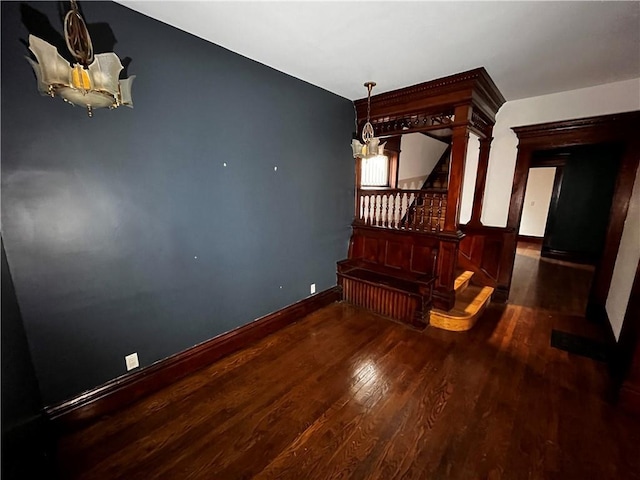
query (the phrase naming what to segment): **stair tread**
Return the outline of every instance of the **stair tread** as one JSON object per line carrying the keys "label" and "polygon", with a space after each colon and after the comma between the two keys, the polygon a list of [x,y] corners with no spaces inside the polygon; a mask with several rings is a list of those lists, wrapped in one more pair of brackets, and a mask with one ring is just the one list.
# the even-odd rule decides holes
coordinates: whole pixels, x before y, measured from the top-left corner
{"label": "stair tread", "polygon": [[449,311],[445,311],[433,308],[431,313],[443,317],[454,319],[467,319],[477,314],[482,309],[493,292],[494,288],[487,286],[469,286],[465,291],[456,296],[456,300],[454,308]]}
{"label": "stair tread", "polygon": [[457,276],[454,282],[454,288],[457,292],[467,281],[468,283],[473,276],[475,272],[471,271],[470,271],[466,270],[468,271],[463,271],[457,275]]}

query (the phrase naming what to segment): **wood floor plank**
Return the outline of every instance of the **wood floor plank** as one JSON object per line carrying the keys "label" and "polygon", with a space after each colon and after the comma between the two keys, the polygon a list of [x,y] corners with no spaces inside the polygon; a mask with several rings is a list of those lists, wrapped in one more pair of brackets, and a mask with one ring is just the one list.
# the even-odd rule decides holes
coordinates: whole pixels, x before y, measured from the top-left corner
{"label": "wood floor plank", "polygon": [[316,480],[339,479],[545,479],[640,479],[640,423],[610,404],[606,364],[550,347],[551,329],[559,329],[599,340],[604,332],[584,319],[584,297],[592,270],[562,262],[541,261],[532,249],[518,251],[512,296],[507,306],[490,305],[476,326],[466,333],[429,329],[419,332],[347,304],[335,304],[313,314],[271,336],[77,432],[64,435],[58,441],[59,476],[63,479],[269,479]]}

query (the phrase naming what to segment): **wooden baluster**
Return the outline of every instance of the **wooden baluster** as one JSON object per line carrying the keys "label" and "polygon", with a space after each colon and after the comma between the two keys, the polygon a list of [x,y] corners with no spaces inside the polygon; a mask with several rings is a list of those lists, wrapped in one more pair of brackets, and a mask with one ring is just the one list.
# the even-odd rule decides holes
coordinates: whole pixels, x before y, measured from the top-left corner
{"label": "wooden baluster", "polygon": [[413,207],[412,214],[413,218],[412,222],[414,231],[419,229],[419,221],[418,200],[418,195],[416,192],[413,196],[413,200],[412,203]]}
{"label": "wooden baluster", "polygon": [[423,231],[425,230],[425,221],[424,223],[425,217],[425,200],[424,195],[421,191],[420,196],[420,202],[421,206],[420,211],[420,230]]}
{"label": "wooden baluster", "polygon": [[405,210],[404,214],[405,218],[405,228],[407,229],[411,229],[412,218],[411,211],[411,195],[412,195],[409,191],[406,195],[405,204]]}
{"label": "wooden baluster", "polygon": [[396,193],[395,195],[394,193],[393,211],[394,217],[394,228],[397,229],[399,228],[399,209],[398,209],[400,201],[401,198],[400,193]]}
{"label": "wooden baluster", "polygon": [[408,206],[410,218],[410,226],[412,230],[416,230],[416,222],[417,218],[415,205],[416,203],[416,195],[413,191],[410,195],[409,202],[409,206]]}
{"label": "wooden baluster", "polygon": [[442,228],[442,222],[444,221],[442,209],[442,204],[443,204],[441,195],[439,195],[438,200],[438,209],[437,214],[438,218],[437,231],[439,232]]}
{"label": "wooden baluster", "polygon": [[428,214],[428,218],[427,223],[428,221],[429,230],[434,230],[433,206],[434,202],[434,195],[430,195],[428,199],[429,203]]}
{"label": "wooden baluster", "polygon": [[376,221],[377,221],[376,225],[378,226],[382,226],[382,215],[383,213],[382,208],[382,204],[383,196],[381,195],[376,195],[376,202],[377,206]]}
{"label": "wooden baluster", "polygon": [[369,224],[369,217],[368,212],[369,204],[370,200],[368,195],[364,194],[366,195],[363,195],[363,220],[365,224]]}
{"label": "wooden baluster", "polygon": [[441,198],[442,212],[442,225],[441,230],[445,229],[444,228],[444,220],[446,216],[446,213],[448,201],[445,193]]}
{"label": "wooden baluster", "polygon": [[368,197],[364,194],[362,197],[362,217],[363,223],[367,223],[368,216],[367,213],[368,201]]}
{"label": "wooden baluster", "polygon": [[375,199],[373,195],[369,194],[369,221],[366,223],[369,225],[374,225],[375,220],[374,216],[375,204]]}
{"label": "wooden baluster", "polygon": [[363,195],[363,220],[365,224],[369,224],[368,206],[369,208],[369,198],[367,195]]}
{"label": "wooden baluster", "polygon": [[389,210],[390,194],[386,192],[385,197],[385,227],[388,228],[390,227],[391,223],[389,215]]}
{"label": "wooden baluster", "polygon": [[364,224],[367,224],[367,197],[366,195],[362,195],[362,220]]}
{"label": "wooden baluster", "polygon": [[375,226],[375,196],[372,194],[370,194],[370,220],[369,224],[373,226],[374,224]]}

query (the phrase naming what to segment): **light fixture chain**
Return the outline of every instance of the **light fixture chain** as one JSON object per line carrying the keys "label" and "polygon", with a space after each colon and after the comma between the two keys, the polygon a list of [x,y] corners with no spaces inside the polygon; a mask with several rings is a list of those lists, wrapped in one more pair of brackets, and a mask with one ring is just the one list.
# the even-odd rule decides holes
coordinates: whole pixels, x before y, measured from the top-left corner
{"label": "light fixture chain", "polygon": [[368,89],[368,93],[367,112],[367,123],[370,123],[370,101],[372,88],[372,84],[369,82],[367,85]]}
{"label": "light fixture chain", "polygon": [[93,62],[93,48],[90,36],[84,20],[80,14],[76,1],[71,0],[71,9],[66,15],[64,19],[64,35],[67,46],[70,52],[77,61],[86,67]]}
{"label": "light fixture chain", "polygon": [[362,135],[363,143],[368,144],[371,139],[375,136],[373,127],[370,121],[370,106],[371,94],[372,88],[377,84],[374,82],[365,82],[364,86],[368,88],[367,107],[367,121],[363,128]]}

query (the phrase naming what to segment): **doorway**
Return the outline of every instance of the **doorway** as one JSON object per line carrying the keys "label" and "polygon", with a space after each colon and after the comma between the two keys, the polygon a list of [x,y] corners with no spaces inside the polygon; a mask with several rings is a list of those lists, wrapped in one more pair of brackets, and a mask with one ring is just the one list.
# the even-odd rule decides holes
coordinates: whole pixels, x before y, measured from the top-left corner
{"label": "doorway", "polygon": [[513,229],[512,242],[507,241],[504,247],[510,250],[511,263],[503,266],[512,272],[516,254],[517,237],[523,209],[525,189],[530,167],[539,152],[557,152],[575,147],[601,145],[615,146],[620,154],[618,166],[613,188],[613,198],[611,203],[602,252],[596,266],[593,284],[589,296],[589,314],[601,318],[606,318],[605,307],[632,191],[640,155],[640,142],[636,134],[640,126],[640,112],[625,113],[513,128],[519,141],[517,158],[507,226]]}
{"label": "doorway", "polygon": [[597,266],[602,254],[606,237],[616,180],[618,175],[622,151],[619,145],[596,144],[552,150],[535,151],[532,157],[525,194],[522,218],[519,233],[542,242],[541,257]]}

